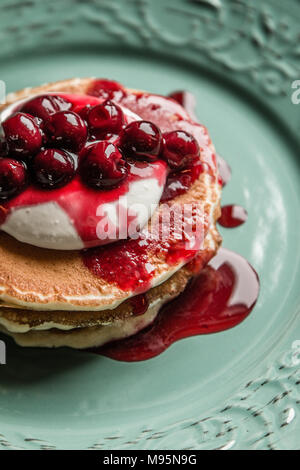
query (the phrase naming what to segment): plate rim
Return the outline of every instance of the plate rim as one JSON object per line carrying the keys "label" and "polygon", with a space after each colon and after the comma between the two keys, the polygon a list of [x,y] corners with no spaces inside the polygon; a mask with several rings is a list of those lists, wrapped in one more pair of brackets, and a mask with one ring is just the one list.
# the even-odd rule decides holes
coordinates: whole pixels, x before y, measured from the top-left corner
{"label": "plate rim", "polygon": [[[299,379],[299,367],[290,362],[295,350],[286,348],[278,356],[277,360],[271,367],[267,368],[256,378],[243,385],[225,408],[217,408],[212,416],[202,418],[198,420],[186,420],[167,427],[161,438],[170,439],[179,432],[193,433],[196,425],[205,433],[210,426],[222,427],[226,421],[234,422],[236,414],[245,415],[253,422],[253,428],[257,427],[257,420],[261,421],[261,432],[254,447],[274,448],[272,433],[273,422],[269,423],[269,414],[274,414],[274,408],[285,396],[286,391],[293,387],[291,395],[295,410],[299,404],[295,387]],[[241,90],[253,85],[253,93],[259,101],[264,94],[270,109],[286,126],[295,140],[300,142],[296,132],[300,127],[300,122],[295,124],[295,109],[290,109],[283,120],[282,107],[286,110],[287,90],[293,78],[290,72],[279,74],[277,67],[269,57],[255,67],[245,65],[242,58],[235,62],[230,55],[234,42],[232,27],[229,18],[232,12],[232,3],[228,0],[220,7],[214,7],[218,2],[201,0],[198,7],[203,9],[203,4],[207,3],[212,11],[225,25],[226,33],[225,38],[233,42],[226,51],[219,55],[211,44],[200,44],[198,48],[191,51],[188,61],[195,60],[195,54],[202,54],[197,59],[200,65],[211,70],[217,67],[218,73],[224,74],[232,81],[232,73],[236,73],[234,80]],[[157,53],[162,52],[168,53],[175,46],[184,48],[189,36],[179,38],[170,31],[159,32],[156,22],[155,9],[148,0],[135,0],[130,7],[136,8],[137,16],[135,22],[136,35],[133,42],[129,29],[132,25],[120,17],[121,0],[110,2],[91,2],[84,19],[87,25],[99,26],[99,13],[103,12],[116,20],[121,30],[112,31],[110,38],[113,43],[123,38],[133,47],[145,48]],[[17,447],[26,448],[56,448],[53,443],[41,439],[12,434],[11,438],[0,429],[0,445],[7,448]],[[251,10],[256,20],[260,19],[264,28],[272,28],[272,22],[278,22],[278,2],[269,0],[267,15],[262,7],[257,6]],[[281,394],[276,393],[265,406],[263,417],[255,407],[255,395],[276,382],[283,391]],[[10,41],[10,47],[13,47],[18,32],[7,29],[4,33],[4,37]],[[177,0],[171,4],[190,11],[192,2]],[[77,7],[72,18],[76,22],[82,22],[81,9]],[[280,416],[282,429],[288,428],[290,416]],[[59,2],[55,0],[51,2],[53,16],[58,15]],[[295,26],[296,20],[292,15],[287,13],[288,21],[292,31]],[[220,431],[220,438],[232,437],[234,431]],[[258,55],[265,50],[265,45],[259,45],[259,37],[256,37]],[[33,20],[24,19],[28,31],[32,31]],[[300,429],[300,418],[296,415],[293,419],[293,425]],[[156,437],[150,433],[144,439],[155,444]],[[300,78],[300,66],[295,60],[295,70]],[[270,74],[276,77],[275,83],[267,80]],[[294,47],[293,33],[287,42]],[[15,0],[15,6],[21,8],[22,0]],[[99,448],[100,443],[91,443],[90,448]],[[167,8],[170,6],[168,0],[163,0],[162,4]],[[230,444],[234,439],[229,440],[223,447],[230,448]],[[47,33],[42,27],[40,34]],[[249,31],[249,40],[254,40]],[[30,41],[26,47],[33,47]],[[44,39],[51,37],[48,32]],[[0,34],[4,31],[0,24]],[[34,8],[41,8],[34,3]],[[294,0],[288,0],[291,5]],[[97,16],[93,15],[96,9]],[[208,17],[205,9],[205,17]]]}

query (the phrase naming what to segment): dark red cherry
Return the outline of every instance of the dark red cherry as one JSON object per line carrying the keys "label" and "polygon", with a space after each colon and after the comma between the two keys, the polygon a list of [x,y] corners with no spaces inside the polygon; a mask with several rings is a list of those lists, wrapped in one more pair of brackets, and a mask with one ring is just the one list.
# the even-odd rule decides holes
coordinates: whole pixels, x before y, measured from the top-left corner
{"label": "dark red cherry", "polygon": [[14,114],[4,121],[2,125],[9,150],[12,154],[21,158],[25,158],[38,152],[42,145],[42,133],[34,118],[24,113],[19,112]]}
{"label": "dark red cherry", "polygon": [[164,144],[163,148],[162,157],[168,164],[171,169],[181,169],[187,166],[194,160],[198,158],[200,154],[200,151],[198,143],[194,137],[190,134],[184,131],[178,130],[179,131],[174,131],[164,134]]}
{"label": "dark red cherry", "polygon": [[36,125],[39,127],[42,137],[43,146],[47,144],[47,137],[45,133],[45,123],[41,118],[35,117],[33,119]]}
{"label": "dark red cherry", "polygon": [[72,104],[66,99],[56,95],[42,95],[38,96],[27,102],[22,106],[21,111],[29,114],[33,116],[38,117],[46,121],[50,116],[59,111],[68,110],[72,107]]}
{"label": "dark red cherry", "polygon": [[7,158],[2,158],[4,159],[0,159],[0,200],[6,200],[19,194],[24,188],[26,183],[27,177],[27,173],[25,165],[21,162],[16,160]]}
{"label": "dark red cherry", "polygon": [[107,142],[101,141],[87,147],[81,160],[80,171],[83,181],[89,186],[95,189],[111,189],[119,185],[119,184],[127,175],[127,171],[126,164],[122,158],[122,154],[114,144]]}
{"label": "dark red cherry", "polygon": [[105,79],[96,79],[88,91],[89,95],[103,98],[104,99],[112,99],[116,101],[120,100],[124,97],[126,93],[124,87],[118,82]]}
{"label": "dark red cherry", "polygon": [[5,158],[8,154],[8,145],[5,139],[4,138],[0,138],[0,158]]}
{"label": "dark red cherry", "polygon": [[87,122],[89,110],[93,107],[90,105],[81,106],[83,105],[77,105],[79,106],[74,106],[76,107],[72,110],[76,113],[86,122]]}
{"label": "dark red cherry", "polygon": [[120,134],[120,147],[127,157],[142,160],[148,160],[153,161],[157,159],[160,153],[162,145],[162,134],[158,127],[154,124],[148,121],[134,121],[127,126]]}
{"label": "dark red cherry", "polygon": [[49,142],[55,146],[60,147],[76,152],[80,150],[84,145],[86,143],[88,132],[86,125],[82,118],[76,113],[69,111],[60,111],[51,116],[51,117],[47,122],[45,128],[49,141]]}
{"label": "dark red cherry", "polygon": [[74,176],[76,168],[76,164],[74,158],[66,151],[58,149],[45,149],[36,156],[33,163],[33,171],[35,180],[43,189],[54,189],[59,188],[67,184]]}
{"label": "dark red cherry", "polygon": [[121,130],[124,124],[124,114],[121,108],[110,100],[107,100],[103,103],[95,106],[90,109],[87,115],[87,119],[88,125],[92,133],[95,133],[98,138],[99,138],[108,134],[118,134]]}

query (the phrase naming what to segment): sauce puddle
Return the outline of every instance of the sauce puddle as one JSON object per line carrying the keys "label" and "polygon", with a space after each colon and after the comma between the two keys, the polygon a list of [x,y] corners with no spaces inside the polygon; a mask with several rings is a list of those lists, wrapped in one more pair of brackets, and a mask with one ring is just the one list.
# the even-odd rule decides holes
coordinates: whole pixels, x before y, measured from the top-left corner
{"label": "sauce puddle", "polygon": [[163,352],[175,342],[184,338],[198,335],[214,333],[226,330],[239,324],[248,316],[255,305],[259,292],[259,280],[257,274],[247,261],[239,255],[221,247],[218,253],[211,261],[188,285],[184,292],[174,300],[164,306],[160,311],[153,324],[130,338],[114,342],[98,349],[91,350],[95,353],[120,361],[132,362],[146,360],[157,356]]}

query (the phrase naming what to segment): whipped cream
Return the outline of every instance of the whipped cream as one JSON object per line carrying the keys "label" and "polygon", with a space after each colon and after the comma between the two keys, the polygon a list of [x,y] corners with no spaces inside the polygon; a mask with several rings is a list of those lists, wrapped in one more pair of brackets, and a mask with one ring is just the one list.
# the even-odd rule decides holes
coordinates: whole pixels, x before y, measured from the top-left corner
{"label": "whipped cream", "polygon": [[[85,241],[80,236],[72,220],[62,207],[54,201],[13,209],[0,229],[22,242],[42,248],[61,250],[80,250],[86,248]],[[150,218],[158,205],[162,194],[163,188],[156,179],[150,178],[130,183],[127,194],[112,202],[98,205],[97,212],[100,218],[96,228],[97,237],[89,246],[96,246],[115,241],[123,237],[127,239],[127,218],[120,219],[119,214],[122,208],[131,214],[137,227],[142,229]],[[105,234],[105,227],[109,222],[111,227],[111,232]]]}
{"label": "whipped cream", "polygon": [[[68,216],[68,215],[55,201],[42,204],[38,204],[30,207],[22,207],[12,211],[1,228],[5,232],[22,242],[37,246],[43,248],[52,248],[60,250],[69,249],[84,249],[84,244]],[[71,246],[74,248],[69,248]]]}

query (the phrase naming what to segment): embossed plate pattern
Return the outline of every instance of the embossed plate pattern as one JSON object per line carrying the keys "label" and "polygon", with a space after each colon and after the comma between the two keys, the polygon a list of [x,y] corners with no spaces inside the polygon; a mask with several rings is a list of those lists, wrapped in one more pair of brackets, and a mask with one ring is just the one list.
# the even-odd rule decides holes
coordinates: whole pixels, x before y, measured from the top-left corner
{"label": "embossed plate pattern", "polygon": [[8,91],[74,76],[105,76],[117,79],[129,86],[164,93],[183,88],[190,89],[197,97],[199,118],[208,126],[219,151],[233,168],[233,178],[224,191],[224,203],[238,202],[249,211],[248,223],[233,231],[223,230],[225,246],[243,254],[257,270],[262,282],[260,299],[252,315],[234,330],[211,336],[190,338],[174,345],[161,356],[143,363],[127,364],[70,350],[47,351],[23,350],[7,340],[7,365],[0,368],[0,448],[40,449],[67,448],[112,449],[120,448],[169,449],[296,449],[300,447],[299,294],[300,268],[299,228],[300,216],[300,171],[299,167],[300,105],[292,104],[292,82],[300,78],[300,0],[251,0],[105,0],[75,1],[3,0],[0,5],[0,79],[5,80]]}

